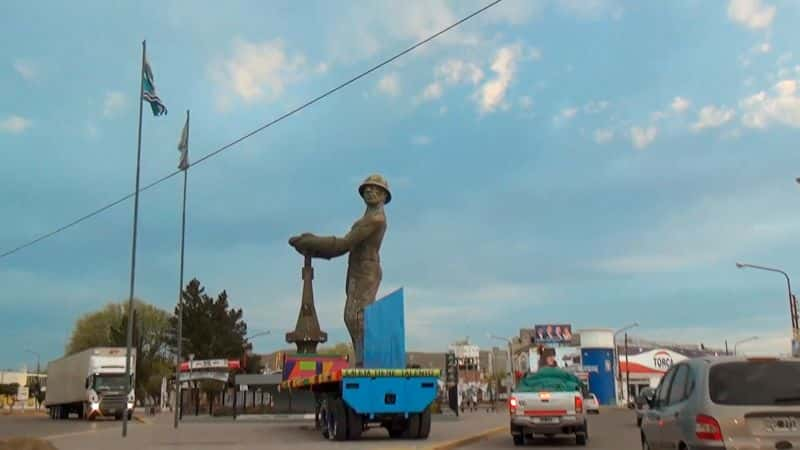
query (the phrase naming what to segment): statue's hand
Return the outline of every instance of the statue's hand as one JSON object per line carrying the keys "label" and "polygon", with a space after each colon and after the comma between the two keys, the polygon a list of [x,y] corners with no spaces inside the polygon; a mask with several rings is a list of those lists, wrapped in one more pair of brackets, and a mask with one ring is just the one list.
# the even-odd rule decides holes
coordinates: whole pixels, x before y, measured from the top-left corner
{"label": "statue's hand", "polygon": [[315,236],[311,233],[303,233],[303,234],[296,236],[291,237],[289,240],[289,244],[293,247],[300,253],[304,255],[308,254],[309,252],[307,248],[308,244],[309,238]]}

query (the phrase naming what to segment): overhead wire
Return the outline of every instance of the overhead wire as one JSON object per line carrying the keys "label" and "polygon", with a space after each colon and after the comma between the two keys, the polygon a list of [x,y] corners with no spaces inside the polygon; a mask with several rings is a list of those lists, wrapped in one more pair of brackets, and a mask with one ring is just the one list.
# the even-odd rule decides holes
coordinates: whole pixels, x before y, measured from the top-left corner
{"label": "overhead wire", "polygon": [[[420,41],[380,63],[321,94],[248,133],[189,164],[189,168],[198,165],[224,151],[306,108],[338,91],[407,54],[496,5],[503,0],[495,0],[436,33]],[[134,192],[77,219],[57,229],[18,246],[1,254],[0,259],[4,258],[64,231],[109,209],[133,197],[136,193]],[[140,193],[149,189],[179,174],[183,170],[176,170],[139,189]]]}

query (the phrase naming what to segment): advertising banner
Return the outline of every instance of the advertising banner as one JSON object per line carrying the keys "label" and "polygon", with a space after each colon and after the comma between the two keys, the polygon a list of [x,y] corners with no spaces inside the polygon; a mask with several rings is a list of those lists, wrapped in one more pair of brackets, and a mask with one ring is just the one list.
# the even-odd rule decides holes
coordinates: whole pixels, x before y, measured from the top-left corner
{"label": "advertising banner", "polygon": [[539,344],[554,344],[569,343],[572,339],[571,324],[544,324],[544,325],[535,325],[535,333],[533,337],[534,343]]}

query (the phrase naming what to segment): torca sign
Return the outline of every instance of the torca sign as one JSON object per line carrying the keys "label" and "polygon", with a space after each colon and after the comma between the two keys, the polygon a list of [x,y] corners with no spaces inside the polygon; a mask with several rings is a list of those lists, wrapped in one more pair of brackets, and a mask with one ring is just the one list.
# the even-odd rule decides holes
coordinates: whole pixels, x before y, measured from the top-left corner
{"label": "torca sign", "polygon": [[671,367],[673,363],[673,359],[670,353],[666,351],[658,351],[653,354],[653,367],[659,370],[666,371]]}

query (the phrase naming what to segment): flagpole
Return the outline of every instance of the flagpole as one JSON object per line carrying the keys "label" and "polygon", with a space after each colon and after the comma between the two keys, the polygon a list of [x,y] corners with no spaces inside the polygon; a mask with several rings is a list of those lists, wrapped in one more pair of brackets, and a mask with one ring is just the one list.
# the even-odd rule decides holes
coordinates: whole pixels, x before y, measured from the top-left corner
{"label": "flagpole", "polygon": [[[125,400],[133,387],[131,372],[131,351],[133,328],[133,303],[135,280],[136,246],[137,238],[138,214],[140,174],[141,150],[142,118],[144,79],[144,67],[146,59],[146,41],[142,41],[142,61],[140,73],[139,113],[137,151],[137,159],[135,183],[134,208],[132,239],[130,285],[128,307],[128,322],[126,344],[126,361],[125,365],[126,383],[128,387]],[[123,413],[122,436],[126,438],[127,434],[128,411],[127,407]],[[134,395],[134,408],[135,406],[135,393]]]}
{"label": "flagpole", "polygon": [[[182,327],[183,305],[182,295],[184,274],[184,259],[185,237],[186,209],[187,188],[188,168],[188,159],[187,164],[183,169],[184,174],[183,181],[182,220],[180,258],[180,265],[178,305],[178,337],[176,361],[176,396],[174,412],[174,428],[178,428],[178,421],[179,415],[178,408],[182,408],[181,396],[180,371],[180,366],[182,351]],[[190,113],[187,109],[187,116],[186,127],[187,139],[186,143],[188,146],[189,118]]]}

